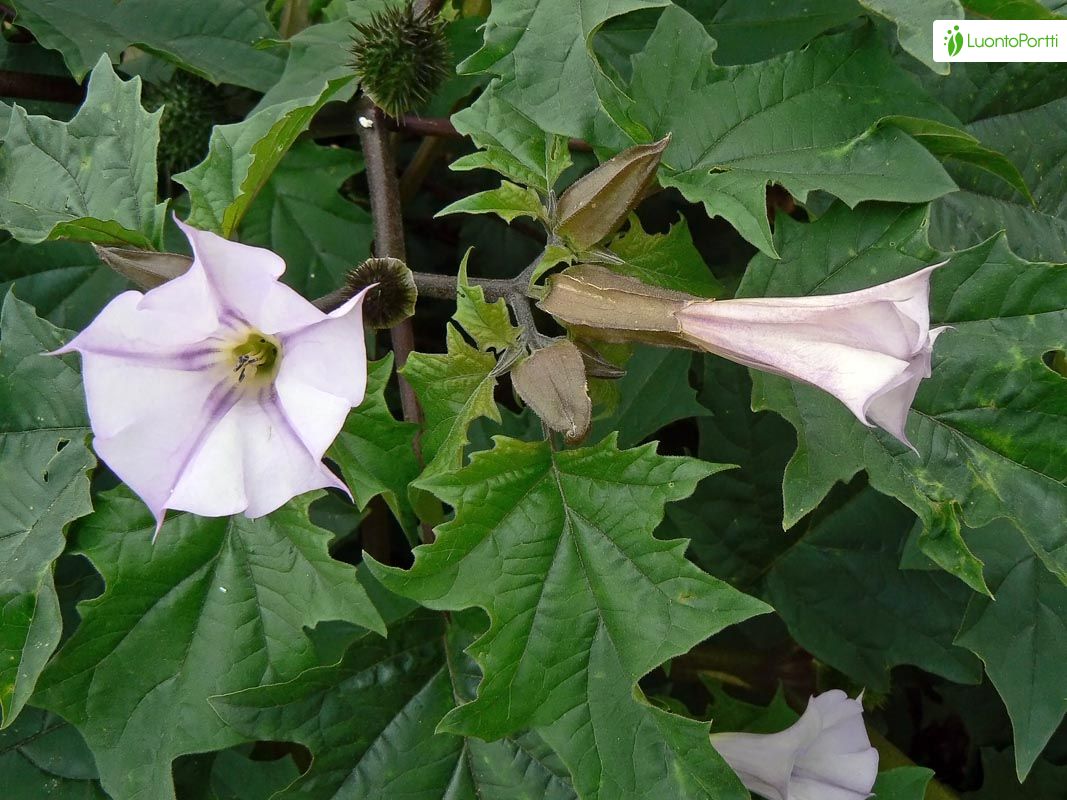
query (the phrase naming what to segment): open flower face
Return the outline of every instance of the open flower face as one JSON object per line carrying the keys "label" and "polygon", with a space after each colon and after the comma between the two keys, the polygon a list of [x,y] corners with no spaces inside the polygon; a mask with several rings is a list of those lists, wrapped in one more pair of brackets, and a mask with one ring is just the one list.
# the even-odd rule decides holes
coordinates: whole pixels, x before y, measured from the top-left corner
{"label": "open flower face", "polygon": [[362,402],[366,385],[366,355],[362,316],[362,293],[328,315],[278,281],[285,263],[270,251],[236,243],[178,223],[191,243],[195,259],[187,273],[144,294],[132,290],[115,298],[84,331],[58,352],[78,351],[82,356],[84,382],[96,453],[145,501],[161,526],[166,509],[185,510],[209,517],[242,512],[253,518],[269,513],[302,492],[329,486],[348,489],[320,460],[352,408]]}
{"label": "open flower face", "polygon": [[842,401],[863,424],[880,426],[911,448],[905,432],[908,411],[922,380],[930,375],[932,346],[945,327],[929,329],[929,278],[939,264],[890,282],[852,293],[791,298],[761,298],[689,303],[676,314],[683,336],[701,348],[743,364],[817,386]]}
{"label": "open flower face", "polygon": [[711,735],[712,745],[736,773],[747,788],[769,800],[862,800],[869,797],[877,775],[878,753],[871,745],[863,721],[861,700],[850,698],[841,690],[832,690],[812,698],[800,719],[790,728],[775,734],[725,733]]}

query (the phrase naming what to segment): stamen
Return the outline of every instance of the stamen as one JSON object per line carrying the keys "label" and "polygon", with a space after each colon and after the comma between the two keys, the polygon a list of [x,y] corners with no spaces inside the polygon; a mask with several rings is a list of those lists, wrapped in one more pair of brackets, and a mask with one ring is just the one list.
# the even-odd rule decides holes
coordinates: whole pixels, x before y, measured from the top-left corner
{"label": "stamen", "polygon": [[261,368],[269,370],[273,368],[277,361],[279,353],[277,344],[273,341],[258,333],[252,333],[244,343],[234,349],[235,365],[232,370],[237,376],[238,383],[243,383],[246,378],[254,378]]}

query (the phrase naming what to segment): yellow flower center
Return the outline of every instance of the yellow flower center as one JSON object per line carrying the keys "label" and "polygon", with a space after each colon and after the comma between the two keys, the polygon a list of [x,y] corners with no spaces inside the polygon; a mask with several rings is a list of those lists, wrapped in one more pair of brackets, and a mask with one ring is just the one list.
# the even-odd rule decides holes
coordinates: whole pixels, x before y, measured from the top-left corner
{"label": "yellow flower center", "polygon": [[275,375],[280,359],[280,345],[277,338],[252,330],[243,342],[232,348],[231,355],[232,370],[239,384],[254,383],[258,384],[267,382]]}

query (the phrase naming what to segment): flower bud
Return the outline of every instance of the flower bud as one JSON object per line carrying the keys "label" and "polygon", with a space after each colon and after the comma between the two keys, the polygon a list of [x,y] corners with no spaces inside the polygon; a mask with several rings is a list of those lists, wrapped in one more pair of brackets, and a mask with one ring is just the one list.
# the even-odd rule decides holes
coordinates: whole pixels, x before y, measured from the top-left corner
{"label": "flower bud", "polygon": [[368,259],[347,275],[345,285],[347,297],[353,297],[366,288],[373,286],[367,293],[363,305],[364,322],[374,329],[391,328],[413,314],[418,294],[416,285],[411,271],[402,260],[388,257],[378,257]]}
{"label": "flower bud", "polygon": [[637,206],[654,180],[662,155],[671,140],[669,135],[651,144],[632,147],[620,153],[575,182],[558,199],[556,233],[577,251],[587,250],[605,239],[618,229]]}
{"label": "flower bud", "polygon": [[681,335],[681,326],[676,315],[692,298],[683,293],[648,285],[599,266],[582,264],[551,277],[548,282],[548,291],[538,306],[587,338],[613,342],[640,341],[656,345],[682,347],[690,346]]}
{"label": "flower bud", "polygon": [[512,383],[517,393],[550,429],[562,432],[570,442],[580,441],[587,433],[591,420],[591,402],[588,392],[583,358],[577,347],[569,340],[561,340],[537,350],[512,370]]}
{"label": "flower bud", "polygon": [[128,248],[107,247],[93,244],[94,248],[101,261],[140,288],[146,290],[154,288],[185,273],[192,264],[192,259],[185,255]]}

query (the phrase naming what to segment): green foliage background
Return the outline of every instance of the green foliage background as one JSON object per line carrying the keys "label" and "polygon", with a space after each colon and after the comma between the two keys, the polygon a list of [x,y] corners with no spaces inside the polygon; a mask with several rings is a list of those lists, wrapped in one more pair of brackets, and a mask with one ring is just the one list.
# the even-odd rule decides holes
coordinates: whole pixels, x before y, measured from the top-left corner
{"label": "green foliage background", "polygon": [[[5,799],[220,800],[407,798],[414,800],[744,800],[746,792],[706,739],[709,729],[780,730],[818,689],[866,690],[867,721],[882,758],[879,799],[1059,800],[1067,771],[1067,67],[1057,64],[939,64],[930,59],[933,19],[1061,18],[1062,2],[968,0],[448,0],[441,11],[456,70],[419,115],[456,128],[453,137],[421,136],[415,120],[396,134],[410,266],[462,280],[457,302],[419,299],[415,352],[401,371],[423,404],[422,424],[400,419],[394,358],[379,340],[366,395],[327,455],[355,495],[308,494],[259,521],[172,515],[155,545],[151,515],[94,457],[76,357],[47,357],[128,285],[98,259],[93,244],[187,253],[171,216],[283,255],[289,283],[311,300],[334,290],[372,250],[373,222],[352,109],[359,92],[347,66],[352,28],[395,0],[122,0],[11,0],[0,48],[0,216],[0,793]],[[795,296],[858,290],[948,258],[932,280],[932,319],[947,326],[908,420],[917,455],[816,389],[687,351],[615,346],[599,354],[624,376],[589,379],[595,422],[581,445],[551,439],[508,387],[508,352],[523,338],[502,300],[491,304],[467,277],[513,277],[539,256],[550,198],[599,161],[670,134],[655,190],[597,256],[622,274],[703,297]],[[589,254],[547,253],[539,272]],[[538,317],[543,334],[562,335],[554,321]],[[434,525],[436,543],[410,549]]]}

